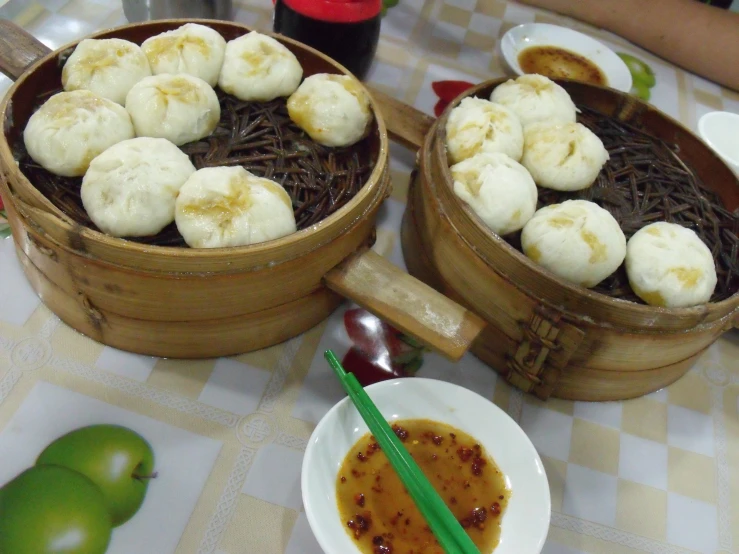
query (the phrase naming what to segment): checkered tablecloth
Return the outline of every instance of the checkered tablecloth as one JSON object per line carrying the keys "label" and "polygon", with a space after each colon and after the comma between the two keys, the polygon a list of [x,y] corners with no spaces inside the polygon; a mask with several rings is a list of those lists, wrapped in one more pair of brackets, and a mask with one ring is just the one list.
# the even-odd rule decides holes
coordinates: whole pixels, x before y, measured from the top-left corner
{"label": "checkered tablecloth", "polygon": [[[10,239],[0,239],[0,486],[31,464],[48,441],[72,429],[92,423],[121,423],[142,434],[154,447],[159,475],[138,515],[114,531],[109,553],[123,554],[213,553],[224,554],[321,554],[302,510],[299,479],[304,446],[318,419],[344,395],[320,356],[328,346],[342,352],[350,345],[342,324],[343,307],[318,327],[277,347],[230,358],[194,361],[159,359],[126,353],[95,343],[69,328],[40,303],[23,276]],[[419,375],[454,381],[492,399],[520,423],[542,455],[551,487],[553,512],[545,554],[739,553],[739,333],[733,331],[719,340],[686,377],[664,390],[633,401],[597,404],[553,400],[543,403],[512,389],[471,355],[456,365],[428,354]],[[402,0],[385,17],[377,59],[368,79],[378,87],[430,114],[437,99],[429,85],[436,80],[459,79],[475,82],[504,74],[497,41],[511,26],[530,21],[559,23],[584,31],[619,51],[632,53],[652,66],[657,78],[651,102],[693,129],[702,113],[721,109],[739,112],[739,95],[678,69],[614,36],[567,19],[502,0]],[[104,0],[11,0],[0,8],[0,17],[11,18],[52,48],[94,31],[126,22],[119,2]],[[414,153],[392,146],[393,195],[382,208],[376,249],[404,268],[398,233]],[[236,1],[235,19],[265,31],[271,28],[270,0]],[[0,80],[0,93],[11,83]]]}

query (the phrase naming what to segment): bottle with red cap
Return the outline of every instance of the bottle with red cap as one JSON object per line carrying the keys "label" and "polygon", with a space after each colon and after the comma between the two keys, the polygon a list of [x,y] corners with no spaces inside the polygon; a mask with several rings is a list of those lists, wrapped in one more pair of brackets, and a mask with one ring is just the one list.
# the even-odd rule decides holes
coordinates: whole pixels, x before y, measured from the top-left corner
{"label": "bottle with red cap", "polygon": [[364,78],[370,67],[376,51],[380,32],[382,0],[273,0],[275,4],[273,27],[274,31],[315,48],[340,63],[360,79]]}

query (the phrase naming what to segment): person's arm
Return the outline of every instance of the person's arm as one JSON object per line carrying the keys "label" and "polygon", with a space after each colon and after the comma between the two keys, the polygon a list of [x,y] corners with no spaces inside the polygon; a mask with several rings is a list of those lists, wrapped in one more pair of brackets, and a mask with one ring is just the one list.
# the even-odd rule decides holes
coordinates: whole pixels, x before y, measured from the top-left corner
{"label": "person's arm", "polygon": [[710,6],[694,0],[518,0],[524,3],[560,13],[613,32],[679,66],[728,87],[739,90],[739,14]]}

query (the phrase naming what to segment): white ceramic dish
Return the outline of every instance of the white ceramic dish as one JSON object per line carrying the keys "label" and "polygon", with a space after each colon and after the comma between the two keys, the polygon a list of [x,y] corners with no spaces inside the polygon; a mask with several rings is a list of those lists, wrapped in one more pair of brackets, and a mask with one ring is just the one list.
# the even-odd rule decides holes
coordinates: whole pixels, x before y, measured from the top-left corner
{"label": "white ceramic dish", "polygon": [[553,46],[565,49],[580,55],[591,61],[600,68],[606,77],[608,86],[617,90],[628,93],[632,87],[632,77],[626,64],[610,48],[588,36],[567,28],[549,24],[537,23],[526,23],[510,29],[503,37],[501,41],[501,50],[504,58],[510,69],[518,75],[523,75],[518,59],[520,52],[527,48],[535,46]]}
{"label": "white ceramic dish", "polygon": [[[466,432],[479,441],[495,461],[505,476],[512,492],[508,506],[503,515],[501,541],[494,554],[538,554],[543,547],[549,528],[551,504],[548,482],[541,460],[529,439],[515,421],[493,403],[467,389],[442,381],[419,378],[406,378],[382,382],[366,387],[366,391],[388,420],[421,418],[444,422]],[[359,552],[339,516],[335,491],[337,475],[348,451],[369,430],[348,397],[332,408],[319,423],[309,439],[303,463],[301,480],[303,501],[309,523],[320,545],[327,554],[351,554]]]}
{"label": "white ceramic dish", "polygon": [[739,114],[717,111],[708,113],[702,116],[698,123],[698,129],[701,137],[735,173],[739,178]]}

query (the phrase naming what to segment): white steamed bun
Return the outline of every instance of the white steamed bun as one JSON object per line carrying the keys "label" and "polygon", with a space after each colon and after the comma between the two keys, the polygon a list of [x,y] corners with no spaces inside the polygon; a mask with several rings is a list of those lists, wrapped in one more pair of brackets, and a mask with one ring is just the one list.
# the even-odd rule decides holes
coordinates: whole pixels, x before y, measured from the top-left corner
{"label": "white steamed bun", "polygon": [[211,28],[200,24],[188,23],[176,29],[153,36],[144,41],[141,47],[147,58],[153,74],[176,74],[185,73],[202,79],[214,88],[217,83],[223,62],[226,45],[226,41],[218,32]]}
{"label": "white steamed bun", "polygon": [[528,74],[506,82],[496,87],[491,94],[490,100],[508,107],[517,115],[524,128],[529,124],[540,121],[546,121],[575,122],[577,109],[567,92],[560,86],[545,76],[534,74]]}
{"label": "white steamed bun", "polygon": [[219,86],[225,92],[245,101],[269,101],[279,97],[286,97],[293,93],[301,82],[303,72],[302,67],[293,53],[274,38],[253,31],[243,36],[228,42],[226,46],[224,60],[219,79]]}
{"label": "white steamed bun", "polygon": [[214,89],[203,80],[186,74],[172,75],[168,73],[145,78],[135,85],[128,94],[126,101],[126,109],[130,114],[137,136],[165,138],[179,146],[206,137],[214,131],[220,118],[220,105]]}
{"label": "white steamed bun", "polygon": [[141,137],[123,141],[107,149],[93,160],[82,181],[81,194],[83,205],[91,219],[100,230],[107,234],[118,237],[148,236],[156,234],[173,221],[175,200],[182,185],[195,170],[187,155],[166,139]]}
{"label": "white steamed bun", "polygon": [[521,159],[523,148],[523,133],[521,125],[514,113],[504,106],[480,98],[466,97],[450,113],[446,125],[446,138],[447,150],[451,163],[458,163],[481,152],[493,153],[498,152],[505,154],[517,161]]}
{"label": "white steamed bun", "polygon": [[673,308],[689,307],[708,302],[713,294],[717,281],[717,277],[714,260],[710,250],[694,231],[677,224],[662,222],[657,222],[646,226],[635,233],[628,242],[626,257],[626,270],[631,287],[636,294],[649,305]]}
{"label": "white steamed bun", "polygon": [[584,189],[592,185],[609,156],[601,140],[581,123],[549,123],[541,122],[528,125],[524,131],[524,151],[521,163],[528,169],[538,186],[561,191],[572,191]]}
{"label": "white steamed bun", "polygon": [[257,177],[239,166],[200,169],[190,177],[181,189],[175,205],[175,219],[178,230],[189,246],[197,248],[210,248],[240,246],[276,239],[295,232],[296,225],[290,197],[281,185],[269,179]]}
{"label": "white steamed bun", "polygon": [[622,264],[626,253],[626,239],[617,222],[609,212],[592,202],[581,200],[571,200],[548,206],[538,210],[524,227],[521,238],[524,253],[532,260],[565,280],[589,288],[593,287],[610,275]]}
{"label": "white steamed bun", "polygon": [[536,209],[538,193],[534,181],[524,167],[504,154],[482,152],[451,167],[455,194],[470,206],[473,211],[497,234],[504,235],[521,229],[532,216]]}
{"label": "white steamed bun", "polygon": [[47,100],[30,118],[23,134],[25,146],[32,159],[52,173],[63,176],[72,177],[84,175],[92,159],[109,147],[121,141],[134,137],[134,129],[128,114],[123,107],[110,100],[102,98],[87,90],[58,93]]}
{"label": "white steamed bun", "polygon": [[372,118],[369,98],[358,81],[348,75],[316,74],[306,78],[300,86],[288,99],[287,106],[290,118],[314,140],[323,145],[333,147],[348,146],[357,142],[364,136]]}
{"label": "white steamed bun", "polygon": [[137,82],[152,74],[146,57],[140,47],[132,42],[121,39],[85,39],[80,42],[65,63],[62,72],[62,85],[66,91],[84,89],[122,105],[125,103],[126,95]]}

